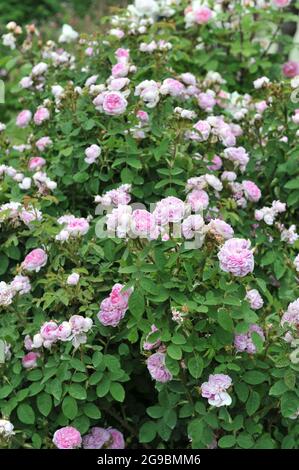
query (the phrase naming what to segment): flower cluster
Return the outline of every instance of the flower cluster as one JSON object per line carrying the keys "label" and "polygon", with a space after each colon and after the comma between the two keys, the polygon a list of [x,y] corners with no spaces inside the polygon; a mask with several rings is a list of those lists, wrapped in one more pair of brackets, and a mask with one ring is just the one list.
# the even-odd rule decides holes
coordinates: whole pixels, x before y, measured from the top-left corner
{"label": "flower cluster", "polygon": [[71,341],[76,350],[81,344],[85,344],[87,341],[87,333],[91,330],[93,323],[92,318],[86,318],[80,315],[73,315],[68,321],[64,321],[59,324],[53,320],[44,323],[41,327],[39,332],[34,335],[32,339],[27,335],[24,342],[25,348],[30,351],[33,349],[38,349],[42,347],[47,349],[51,349],[53,345],[60,341],[64,342],[67,341]]}

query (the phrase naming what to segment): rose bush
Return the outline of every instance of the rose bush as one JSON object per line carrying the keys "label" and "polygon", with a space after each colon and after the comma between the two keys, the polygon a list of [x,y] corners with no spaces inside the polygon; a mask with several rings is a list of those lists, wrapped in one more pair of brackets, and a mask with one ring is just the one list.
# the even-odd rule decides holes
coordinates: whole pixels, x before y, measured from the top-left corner
{"label": "rose bush", "polygon": [[3,418],[0,422],[1,445],[16,448],[118,448],[129,447],[171,448],[298,448],[299,428],[296,419],[299,414],[298,365],[297,352],[299,319],[297,214],[299,197],[298,172],[298,120],[294,92],[298,86],[298,76],[285,67],[292,40],[281,33],[282,22],[293,19],[288,1],[224,2],[137,0],[125,12],[108,20],[107,33],[88,37],[66,27],[57,41],[43,42],[34,25],[22,28],[10,21],[2,37],[7,56],[6,67],[19,69],[18,84],[11,84],[17,104],[4,115],[12,117],[0,125],[1,175],[0,333],[4,358],[1,368],[0,408]]}

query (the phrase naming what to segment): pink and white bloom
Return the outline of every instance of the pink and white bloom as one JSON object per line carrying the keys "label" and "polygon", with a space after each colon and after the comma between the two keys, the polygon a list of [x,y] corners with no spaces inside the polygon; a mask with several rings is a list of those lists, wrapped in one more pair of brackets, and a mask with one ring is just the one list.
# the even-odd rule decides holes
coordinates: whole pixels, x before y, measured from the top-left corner
{"label": "pink and white bloom", "polygon": [[293,78],[298,75],[299,75],[299,62],[294,61],[290,60],[283,65],[282,70],[283,73],[285,77],[289,78]]}
{"label": "pink and white bloom", "polygon": [[254,261],[253,252],[249,245],[251,245],[249,240],[242,239],[238,238],[231,238],[225,242],[218,253],[218,258],[220,262],[220,269],[225,272],[229,272],[235,276],[242,277],[246,276],[248,273],[253,272],[254,266]]}
{"label": "pink and white bloom", "polygon": [[32,114],[30,110],[22,110],[18,115],[16,119],[16,125],[21,128],[25,128],[30,122],[32,118]]}
{"label": "pink and white bloom", "polygon": [[37,156],[38,157],[34,157],[30,158],[29,162],[28,163],[28,169],[31,171],[35,171],[40,169],[46,164],[46,160],[44,158]]}
{"label": "pink and white bloom", "polygon": [[37,367],[37,360],[40,355],[38,354],[40,353],[32,352],[28,352],[22,359],[22,364],[25,369],[32,369],[36,367]]}
{"label": "pink and white bloom", "polygon": [[85,153],[86,156],[84,160],[85,160],[86,163],[91,164],[95,163],[98,158],[101,154],[101,147],[95,144],[92,144],[90,147],[86,148]]}
{"label": "pink and white bloom", "polygon": [[39,151],[43,151],[48,147],[52,145],[52,141],[50,137],[48,136],[44,136],[37,140],[35,144]]}
{"label": "pink and white bloom", "polygon": [[75,428],[70,426],[66,426],[56,431],[53,436],[53,442],[58,449],[73,449],[81,447],[82,440],[80,432]]}
{"label": "pink and white bloom", "polygon": [[80,275],[78,273],[74,272],[68,276],[67,281],[66,280],[67,285],[74,286],[78,284],[80,277]]}
{"label": "pink and white bloom", "polygon": [[208,381],[203,383],[201,386],[201,393],[202,397],[207,398],[210,405],[217,407],[225,406],[229,406],[232,402],[230,395],[225,391],[232,386],[232,379],[228,375],[222,374],[213,374],[215,375],[210,375]]}
{"label": "pink and white bloom", "polygon": [[44,122],[50,119],[50,113],[48,109],[44,107],[39,107],[36,111],[33,118],[35,124],[39,126],[40,125]]}
{"label": "pink and white bloom", "polygon": [[256,202],[261,198],[261,192],[257,185],[253,182],[248,180],[244,180],[242,183],[242,185],[244,192],[245,196],[249,201]]}
{"label": "pink and white bloom", "polygon": [[22,268],[26,270],[26,271],[30,271],[39,272],[42,267],[46,265],[48,257],[46,253],[43,249],[39,248],[32,250],[25,258],[22,264]]}

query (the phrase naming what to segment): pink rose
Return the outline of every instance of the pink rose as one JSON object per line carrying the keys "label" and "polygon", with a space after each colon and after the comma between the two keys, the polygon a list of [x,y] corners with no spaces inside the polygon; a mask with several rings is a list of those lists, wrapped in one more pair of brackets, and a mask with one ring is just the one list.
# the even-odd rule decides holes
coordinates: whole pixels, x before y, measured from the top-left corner
{"label": "pink rose", "polygon": [[244,189],[245,196],[249,201],[256,202],[261,198],[261,192],[257,185],[251,181],[247,180],[244,180],[242,183],[243,191]]}
{"label": "pink rose", "polygon": [[272,4],[277,7],[280,8],[284,8],[288,6],[289,4],[290,6],[291,0],[272,0]]}
{"label": "pink rose", "polygon": [[192,211],[197,212],[202,211],[208,207],[209,203],[209,197],[207,193],[203,190],[198,189],[198,190],[194,189],[188,194],[187,199],[187,203],[191,204]]}
{"label": "pink rose", "polygon": [[47,147],[52,145],[52,141],[49,136],[45,136],[37,140],[35,144],[39,151],[44,151]]}
{"label": "pink rose", "polygon": [[212,11],[207,7],[204,6],[199,8],[194,11],[195,22],[198,24],[204,24],[208,22],[212,17]]}
{"label": "pink rose", "polygon": [[104,112],[109,115],[120,115],[124,113],[126,109],[128,102],[120,92],[107,92],[104,97],[104,99],[102,105]]}
{"label": "pink rose", "polygon": [[72,332],[72,328],[69,322],[65,321],[61,323],[56,330],[55,333],[56,338],[62,341],[64,341],[68,340]]}
{"label": "pink rose", "polygon": [[237,238],[231,238],[225,242],[218,253],[218,258],[220,262],[220,269],[225,272],[229,272],[235,276],[243,277],[247,275],[248,273],[253,272],[254,266],[254,259],[252,250],[250,248],[250,241],[248,240]]}
{"label": "pink rose", "polygon": [[32,250],[25,258],[22,264],[22,266],[25,270],[39,272],[42,267],[46,265],[48,257],[46,253],[43,249],[39,248]]}
{"label": "pink rose", "polygon": [[145,210],[138,209],[132,212],[131,230],[133,235],[151,240],[157,239],[159,235],[159,230],[154,217],[151,213]]}
{"label": "pink rose", "polygon": [[70,426],[68,426],[60,429],[55,432],[53,438],[53,442],[57,448],[62,449],[74,449],[80,447],[81,447],[82,440],[80,432],[75,428]]}
{"label": "pink rose", "polygon": [[38,353],[32,352],[28,352],[22,359],[22,364],[24,368],[29,369],[35,368],[37,365],[37,360],[40,355]]}
{"label": "pink rose", "polygon": [[29,110],[22,110],[18,115],[16,119],[16,125],[21,128],[25,128],[29,123],[31,121],[32,115],[31,111]]}
{"label": "pink rose", "polygon": [[36,110],[36,111],[33,118],[36,125],[41,125],[42,123],[50,118],[50,114],[48,109],[44,107],[41,107]]}
{"label": "pink rose", "polygon": [[34,157],[30,158],[29,162],[28,163],[28,169],[32,171],[39,169],[46,164],[46,160],[44,158],[40,157],[36,156],[38,157]]}
{"label": "pink rose", "polygon": [[216,171],[220,169],[221,169],[222,165],[222,158],[217,155],[215,155],[212,160],[212,164],[208,165],[207,168],[211,171]]}
{"label": "pink rose", "polygon": [[299,63],[294,61],[289,61],[285,63],[282,68],[282,71],[285,77],[290,78],[292,78],[298,75],[299,73]]}
{"label": "pink rose", "polygon": [[122,48],[118,48],[115,53],[115,57],[117,58],[118,62],[126,61],[125,62],[129,59],[129,50],[127,49]]}
{"label": "pink rose", "polygon": [[129,69],[128,65],[126,63],[120,62],[119,62],[112,67],[112,76],[115,78],[120,78],[125,77],[128,75]]}
{"label": "pink rose", "polygon": [[58,326],[55,321],[50,321],[43,324],[40,330],[40,333],[43,339],[47,341],[54,341],[58,338],[57,337]]}

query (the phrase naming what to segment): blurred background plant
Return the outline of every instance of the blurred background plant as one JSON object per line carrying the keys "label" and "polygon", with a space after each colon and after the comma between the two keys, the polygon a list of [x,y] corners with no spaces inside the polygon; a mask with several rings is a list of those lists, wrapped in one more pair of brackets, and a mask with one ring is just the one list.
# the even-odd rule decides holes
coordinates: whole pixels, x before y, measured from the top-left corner
{"label": "blurred background plant", "polygon": [[18,0],[11,0],[8,2],[5,0],[0,0],[0,25],[6,24],[9,21],[14,21],[19,24],[23,24],[27,22],[35,23],[40,26],[42,23],[45,28],[50,27],[50,28],[57,27],[66,22],[74,26],[79,27],[81,31],[89,31],[94,29],[98,24],[101,17],[107,15],[111,9],[122,8],[128,4],[128,0],[86,0],[83,2],[80,0],[68,0],[64,1],[56,0],[42,0],[38,2],[34,0],[24,0],[21,2]]}

